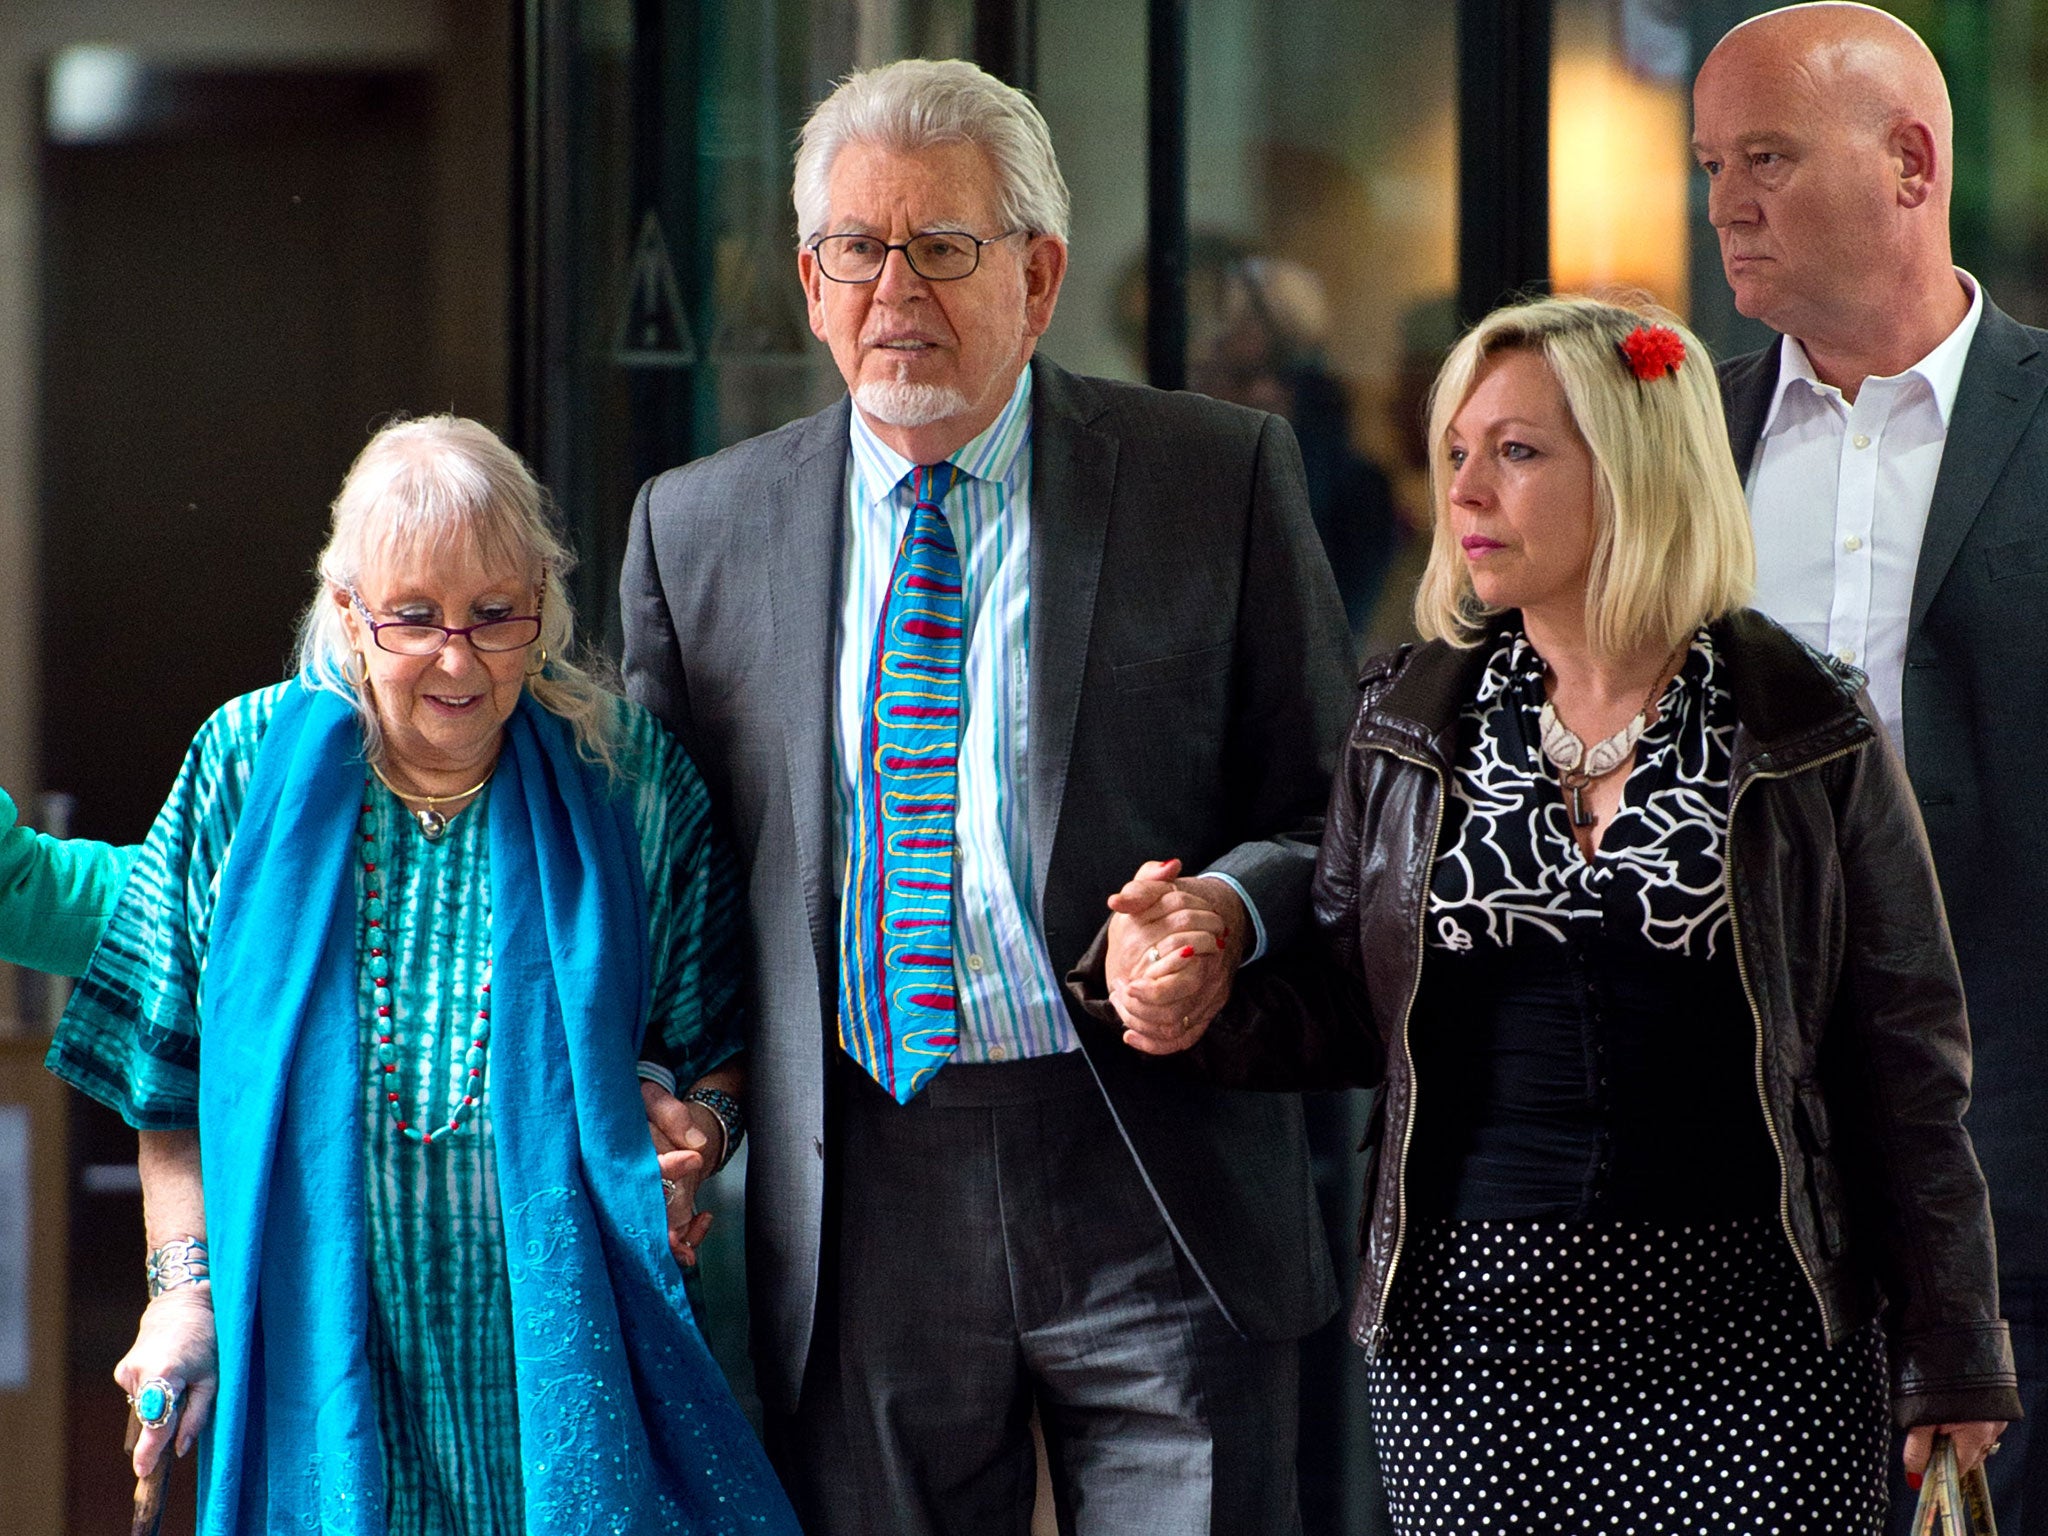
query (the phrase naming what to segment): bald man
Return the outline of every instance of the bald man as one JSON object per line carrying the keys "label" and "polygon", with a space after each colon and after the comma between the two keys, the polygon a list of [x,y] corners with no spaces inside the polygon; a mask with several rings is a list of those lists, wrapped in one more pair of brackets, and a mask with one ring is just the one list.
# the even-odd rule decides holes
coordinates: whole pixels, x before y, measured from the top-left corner
{"label": "bald man", "polygon": [[[2001,1256],[2002,1289],[2028,1413],[2036,1415],[2048,1369],[2048,833],[2048,658],[2034,625],[2048,607],[2048,335],[2009,319],[1950,258],[1951,112],[1939,66],[1917,35],[1893,17],[1863,5],[1815,4],[1774,11],[1735,28],[1710,53],[1695,82],[1695,157],[1710,179],[1709,208],[1738,310],[1781,332],[1779,343],[1721,367],[1732,445],[1747,478],[1759,564],[1756,604],[1813,645],[1865,670],[1880,714],[1905,754],[1938,864],[1971,1011],[1977,1068],[1971,1131],[1988,1176]],[[2014,1423],[1990,1469],[2003,1531],[2048,1532],[2048,1435],[2031,1451],[2025,1423]],[[1908,1439],[1907,1465],[1925,1456],[1926,1433]],[[1956,1435],[1967,1458],[1979,1436]]]}

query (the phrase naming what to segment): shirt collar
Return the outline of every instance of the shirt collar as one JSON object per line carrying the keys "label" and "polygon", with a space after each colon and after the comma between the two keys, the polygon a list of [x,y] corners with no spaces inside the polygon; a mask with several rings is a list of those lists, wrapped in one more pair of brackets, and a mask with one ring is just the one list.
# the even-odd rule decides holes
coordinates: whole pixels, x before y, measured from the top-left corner
{"label": "shirt collar", "polygon": [[[1945,431],[1948,426],[1970,346],[1982,316],[1984,302],[1980,283],[1963,269],[1956,268],[1957,277],[1971,293],[1971,303],[1957,327],[1923,359],[1895,377],[1902,378],[1917,374],[1929,385]],[[1818,380],[1802,344],[1789,335],[1781,336],[1778,377],[1759,440],[1769,438],[1777,426],[1784,395],[1794,383],[1802,383],[1815,393],[1832,389]]]}
{"label": "shirt collar", "polygon": [[[1028,363],[1023,368],[1007,402],[992,424],[949,457],[963,475],[995,482],[1010,483],[1030,439],[1032,371]],[[856,407],[849,412],[854,506],[872,507],[890,497],[917,466],[881,441]]]}

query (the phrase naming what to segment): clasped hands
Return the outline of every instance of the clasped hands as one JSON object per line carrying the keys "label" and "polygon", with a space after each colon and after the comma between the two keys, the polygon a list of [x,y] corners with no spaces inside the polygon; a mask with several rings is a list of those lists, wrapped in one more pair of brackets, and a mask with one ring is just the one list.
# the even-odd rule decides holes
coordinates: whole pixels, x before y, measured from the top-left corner
{"label": "clasped hands", "polygon": [[640,1085],[663,1182],[670,1250],[678,1262],[689,1269],[698,1263],[698,1248],[708,1233],[714,1217],[696,1209],[696,1198],[703,1180],[716,1169],[723,1154],[725,1130],[715,1114],[701,1104],[684,1100],[659,1085],[643,1080]]}
{"label": "clasped hands", "polygon": [[1145,1054],[1165,1055],[1187,1050],[1197,1042],[1229,998],[1233,977],[1246,947],[1250,918],[1232,885],[1212,877],[1182,878],[1179,859],[1141,864],[1133,878],[1107,900],[1111,913],[1105,962],[1108,996],[1124,1026],[1124,1043]]}

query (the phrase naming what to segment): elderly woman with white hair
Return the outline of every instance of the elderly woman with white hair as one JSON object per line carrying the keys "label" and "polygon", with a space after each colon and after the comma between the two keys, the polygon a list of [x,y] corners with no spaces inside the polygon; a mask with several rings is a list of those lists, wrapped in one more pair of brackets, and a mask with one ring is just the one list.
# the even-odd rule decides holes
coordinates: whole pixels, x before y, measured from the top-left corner
{"label": "elderly woman with white hair", "polygon": [[[1909,1430],[1906,1461],[1917,1472],[1937,1431],[1948,1432],[1967,1471],[2018,1411],[1985,1190],[1963,1121],[1971,1067],[1963,996],[1916,802],[1857,673],[1817,656],[1744,604],[1754,567],[1748,520],[1706,351],[1668,316],[1560,297],[1497,310],[1454,348],[1437,381],[1429,424],[1436,530],[1415,613],[1427,640],[1368,663],[1321,844],[1313,904],[1334,967],[1245,971],[1238,1004],[1196,1047],[1211,1074],[1242,1086],[1377,1087],[1354,1334],[1367,1351],[1371,1416],[1396,1531],[1878,1531],[1891,1422]],[[1204,959],[1184,945],[1126,988],[1134,1044],[1154,1053],[1187,1047],[1172,997]]]}
{"label": "elderly woman with white hair", "polygon": [[647,1032],[698,1082],[732,1072],[741,1007],[732,876],[695,769],[660,725],[576,664],[563,549],[525,465],[478,423],[438,416],[386,427],[365,448],[342,486],[294,679],[229,702],[202,727],[49,1054],[51,1068],[139,1128],[151,1299],[118,1376],[146,1427],[134,1461],[145,1474],[169,1445],[200,1448],[200,1530],[220,1533],[299,1528],[358,1533],[795,1532],[794,1517],[694,1324],[667,1243],[663,1196],[689,1198],[703,1166],[728,1156],[724,1095],[706,1088],[701,1145],[658,1159],[649,1141],[634,1066]]}

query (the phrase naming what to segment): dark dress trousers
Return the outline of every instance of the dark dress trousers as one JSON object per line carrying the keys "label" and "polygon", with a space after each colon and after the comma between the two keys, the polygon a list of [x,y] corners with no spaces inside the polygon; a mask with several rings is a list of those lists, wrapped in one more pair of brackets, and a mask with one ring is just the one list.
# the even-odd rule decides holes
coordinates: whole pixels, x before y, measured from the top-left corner
{"label": "dark dress trousers", "polygon": [[[2012,1324],[2023,1402],[2031,1419],[2048,1410],[2048,996],[2048,650],[2036,628],[2048,602],[2048,333],[2014,322],[1987,298],[1954,404],[1915,576],[1903,680],[1904,756],[1935,859],[1969,1007],[1975,1066],[1969,1129],[1987,1178],[1997,1236],[2004,1309]],[[2048,1439],[2016,1426],[1991,1465],[2002,1529],[2048,1532]],[[1725,362],[1719,371],[1734,457],[1747,476],[1778,376],[1779,348],[1775,346]]]}
{"label": "dark dress trousers", "polygon": [[[1033,383],[1028,801],[1039,923],[1055,975],[1079,958],[1104,921],[1104,901],[1146,858],[1180,856],[1190,872],[1221,867],[1243,882],[1280,948],[1302,921],[1328,779],[1350,706],[1343,614],[1306,508],[1299,453],[1284,421],[1210,400],[1076,376],[1038,359]],[[836,1021],[840,871],[834,867],[832,718],[850,404],[845,402],[656,479],[639,496],[622,581],[628,691],[675,729],[702,770],[730,828],[750,905],[756,1014],[749,1049],[748,1267],[758,1379],[770,1416],[794,1412],[813,1347],[842,1078]],[[1339,1300],[1312,1190],[1298,1098],[1220,1090],[1124,1047],[1114,1031],[1069,1009],[1113,1123],[1189,1265],[1235,1329],[1254,1340],[1294,1339],[1327,1320]]]}

